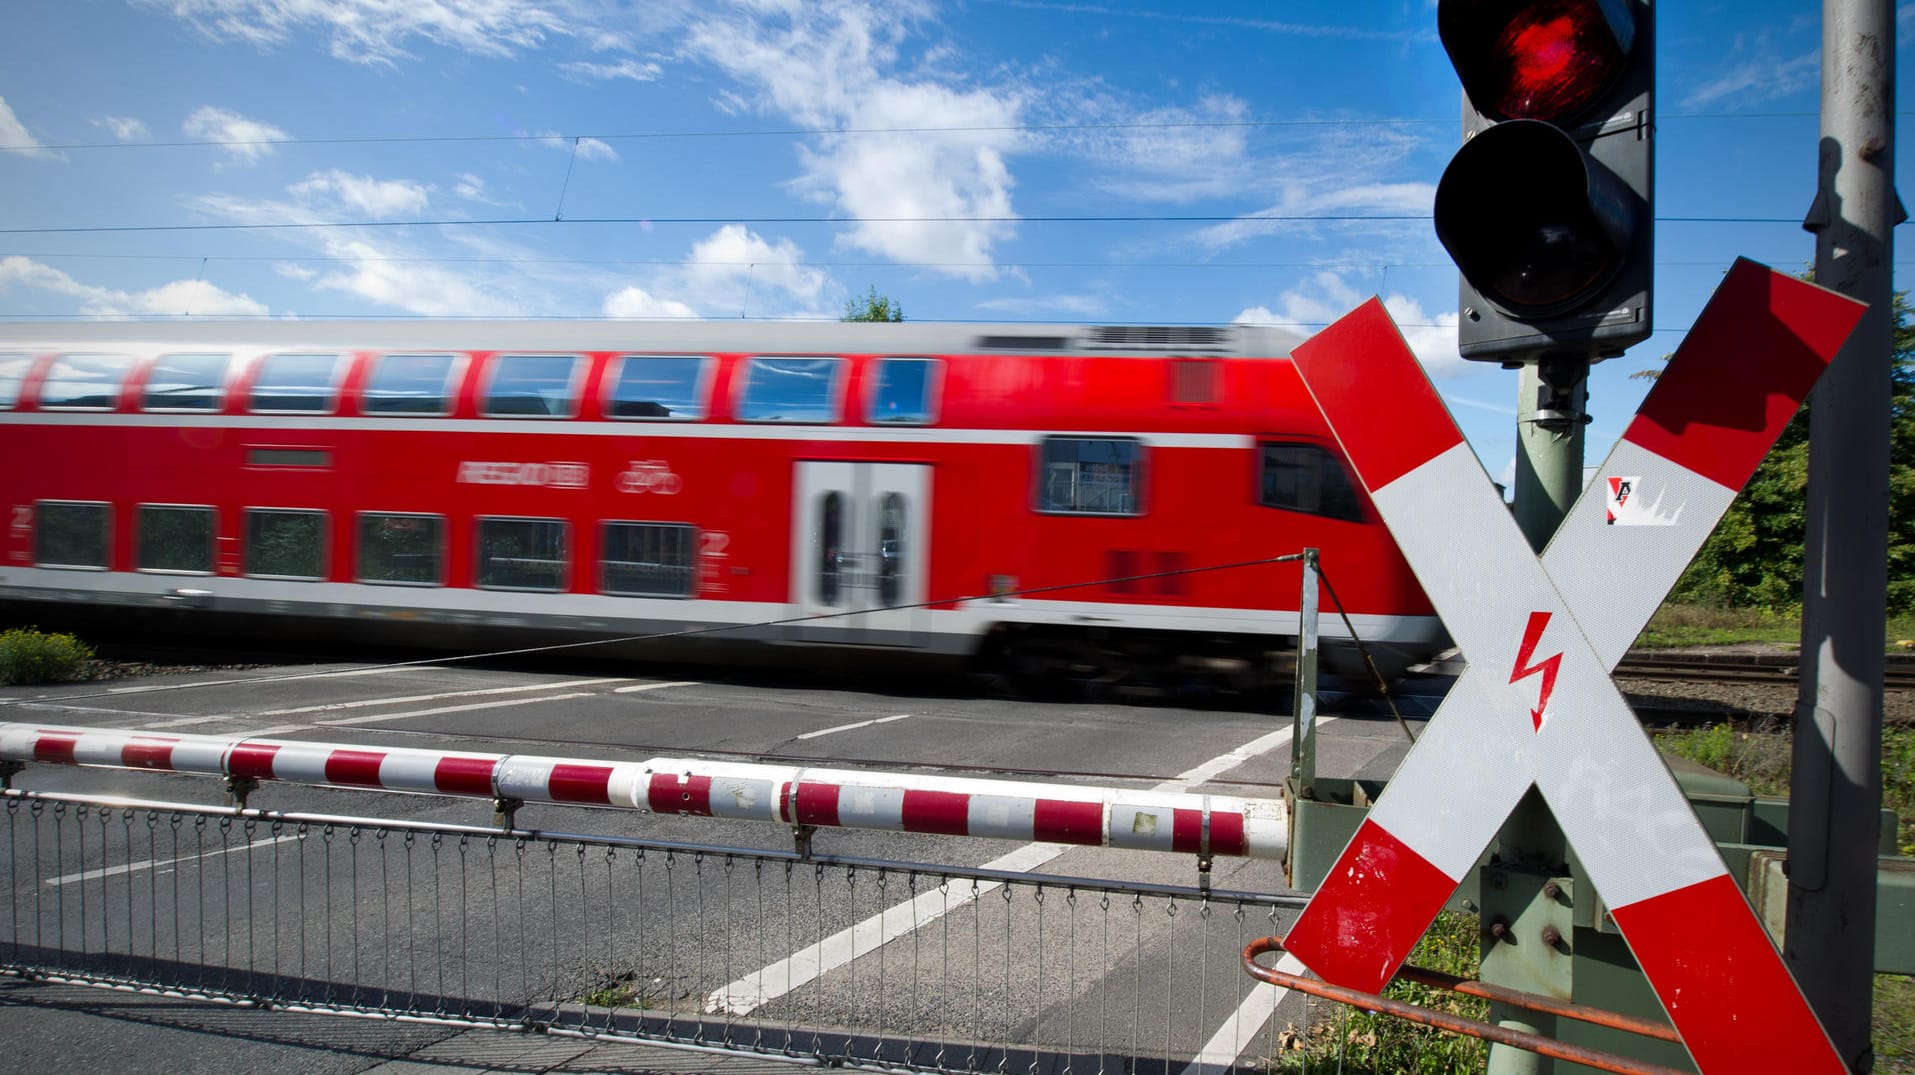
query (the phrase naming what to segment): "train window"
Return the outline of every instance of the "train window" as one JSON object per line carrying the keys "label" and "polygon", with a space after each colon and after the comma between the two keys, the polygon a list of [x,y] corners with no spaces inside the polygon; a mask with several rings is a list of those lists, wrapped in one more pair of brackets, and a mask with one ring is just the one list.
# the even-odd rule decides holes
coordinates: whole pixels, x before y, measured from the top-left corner
{"label": "train window", "polygon": [[1137,440],[1081,437],[1046,437],[1041,444],[1039,511],[1104,515],[1137,515],[1142,513],[1142,446]]}
{"label": "train window", "polygon": [[767,422],[832,422],[838,417],[843,360],[836,358],[781,356],[760,356],[749,359],[739,413],[741,420]]}
{"label": "train window", "polygon": [[190,506],[140,505],[137,514],[137,570],[207,574],[212,573],[214,558],[215,513],[212,507]]}
{"label": "train window", "polygon": [[34,540],[36,565],[44,567],[102,569],[108,566],[109,529],[110,507],[104,503],[88,503],[41,501],[35,505]]}
{"label": "train window", "polygon": [[325,550],[328,519],[324,511],[275,509],[246,509],[245,572],[248,576],[303,580],[319,580],[325,577]]}
{"label": "train window", "polygon": [[688,598],[694,595],[696,528],[685,524],[610,521],[602,526],[601,591],[610,595]]}
{"label": "train window", "polygon": [[844,510],[843,495],[837,491],[830,491],[823,495],[820,512],[820,530],[817,590],[819,603],[826,605],[838,605],[846,558],[843,551],[844,533]]}
{"label": "train window", "polygon": [[884,494],[879,501],[879,560],[878,585],[881,604],[887,607],[897,605],[901,596],[901,582],[905,566],[906,502],[902,495],[894,492]]}
{"label": "train window", "polygon": [[576,373],[580,364],[577,356],[558,354],[501,354],[492,359],[483,405],[484,415],[503,417],[572,417],[577,411]]}
{"label": "train window", "polygon": [[249,408],[255,412],[278,413],[331,413],[335,410],[340,360],[337,354],[272,354],[262,360],[249,397]]}
{"label": "train window", "polygon": [[1364,518],[1355,489],[1336,456],[1321,446],[1307,443],[1266,443],[1261,446],[1262,453],[1259,503],[1266,506],[1358,522]]}
{"label": "train window", "polygon": [[889,424],[929,424],[934,418],[933,396],[938,362],[927,358],[880,358],[875,367],[876,382],[872,393],[869,422]]}
{"label": "train window", "polygon": [[564,589],[567,564],[567,523],[556,519],[480,518],[477,522],[478,549],[476,583],[481,588],[523,591],[556,592]]}
{"label": "train window", "polygon": [[0,353],[0,411],[14,408],[18,402],[19,392],[31,362],[32,356],[24,353]]}
{"label": "train window", "polygon": [[43,408],[86,410],[110,410],[118,404],[121,385],[133,362],[132,356],[116,354],[63,354],[56,358],[41,385],[39,401]]}
{"label": "train window", "polygon": [[364,391],[363,410],[369,414],[418,414],[441,415],[450,412],[450,385],[455,369],[455,356],[450,354],[386,354],[378,356]]}
{"label": "train window", "polygon": [[438,586],[443,580],[444,539],[445,523],[443,517],[432,515],[366,512],[358,515],[358,577],[362,582]]}
{"label": "train window", "polygon": [[618,359],[612,373],[607,379],[606,412],[615,418],[696,420],[706,416],[705,387],[711,359],[700,356],[651,355],[627,355]]}
{"label": "train window", "polygon": [[203,354],[165,354],[156,359],[147,381],[142,405],[145,410],[209,411],[218,409],[224,396],[225,378],[230,359],[228,354],[207,353]]}

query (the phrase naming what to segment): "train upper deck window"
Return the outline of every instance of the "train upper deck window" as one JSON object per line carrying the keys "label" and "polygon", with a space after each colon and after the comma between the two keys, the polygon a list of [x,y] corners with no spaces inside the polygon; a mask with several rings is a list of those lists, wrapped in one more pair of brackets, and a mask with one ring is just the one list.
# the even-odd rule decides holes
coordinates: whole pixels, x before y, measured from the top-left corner
{"label": "train upper deck window", "polygon": [[246,509],[245,566],[247,576],[313,581],[325,578],[325,549],[328,517],[324,511],[276,509]]}
{"label": "train upper deck window", "polygon": [[450,386],[456,367],[456,357],[451,354],[386,354],[375,358],[373,370],[364,390],[363,410],[369,414],[415,414],[442,415],[450,412]]}
{"label": "train upper deck window", "polygon": [[875,367],[875,381],[868,420],[874,423],[895,424],[930,424],[935,418],[934,396],[940,364],[931,358],[879,358]]}
{"label": "train upper deck window", "polygon": [[370,583],[430,586],[442,585],[445,542],[445,521],[441,516],[403,513],[366,513],[358,515],[358,579]]}
{"label": "train upper deck window", "polygon": [[248,400],[251,411],[269,413],[312,413],[329,414],[336,410],[340,356],[333,354],[270,354],[262,360]]}
{"label": "train upper deck window", "polygon": [[47,409],[110,410],[117,405],[122,384],[133,363],[132,356],[117,354],[63,354],[56,358],[41,385],[39,398],[40,406]]}
{"label": "train upper deck window", "polygon": [[211,574],[214,562],[215,513],[213,508],[204,506],[140,505],[137,516],[137,570],[146,571]]}
{"label": "train upper deck window", "polygon": [[478,555],[475,581],[480,588],[544,592],[557,592],[565,589],[567,562],[567,523],[558,519],[480,518],[477,522]]}
{"label": "train upper deck window", "polygon": [[741,420],[763,422],[831,422],[838,419],[844,361],[838,358],[790,356],[760,356],[749,359],[738,415]]}
{"label": "train upper deck window", "polygon": [[668,419],[687,420],[702,419],[706,414],[705,398],[711,359],[701,356],[655,355],[628,355],[618,358],[606,380],[605,410],[611,417],[625,419]]}
{"label": "train upper deck window", "polygon": [[17,404],[21,385],[31,364],[32,356],[24,353],[0,353],[0,410],[13,409]]}
{"label": "train upper deck window", "polygon": [[1308,443],[1266,443],[1261,446],[1261,468],[1259,504],[1359,523],[1364,517],[1355,489],[1336,456],[1321,446]]}
{"label": "train upper deck window", "polygon": [[104,503],[41,501],[35,505],[34,530],[34,554],[36,565],[44,567],[90,569],[105,569],[108,565],[110,507]]}
{"label": "train upper deck window", "polygon": [[577,374],[581,364],[578,356],[561,354],[501,354],[493,359],[488,373],[482,413],[488,416],[507,417],[572,417],[577,411]]}
{"label": "train upper deck window", "polygon": [[610,521],[603,524],[602,534],[601,591],[609,595],[686,598],[693,597],[696,579],[695,563],[696,528],[687,524]]}
{"label": "train upper deck window", "polygon": [[1046,512],[1128,516],[1142,514],[1142,444],[1129,438],[1047,437],[1041,443],[1038,510]]}
{"label": "train upper deck window", "polygon": [[224,396],[226,374],[231,355],[216,353],[199,354],[165,354],[156,360],[146,383],[142,408],[151,411],[211,411],[219,408]]}

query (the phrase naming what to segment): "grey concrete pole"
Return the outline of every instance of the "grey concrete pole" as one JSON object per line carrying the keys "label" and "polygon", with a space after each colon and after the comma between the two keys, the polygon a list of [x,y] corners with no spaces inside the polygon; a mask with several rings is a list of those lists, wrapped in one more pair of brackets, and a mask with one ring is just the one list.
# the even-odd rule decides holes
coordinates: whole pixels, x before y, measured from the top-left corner
{"label": "grey concrete pole", "polygon": [[1869,310],[1812,395],[1800,694],[1795,719],[1785,957],[1840,1053],[1857,1073],[1872,1069],[1870,1035],[1884,665],[1892,286],[1892,229],[1901,216],[1893,185],[1895,14],[1891,0],[1824,0],[1818,194],[1804,226],[1816,234],[1816,281],[1869,304]]}

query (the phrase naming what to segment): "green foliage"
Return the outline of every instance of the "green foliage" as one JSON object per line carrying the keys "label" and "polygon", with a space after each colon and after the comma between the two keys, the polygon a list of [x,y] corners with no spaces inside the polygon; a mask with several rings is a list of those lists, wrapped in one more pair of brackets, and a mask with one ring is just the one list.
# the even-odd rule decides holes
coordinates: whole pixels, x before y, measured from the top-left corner
{"label": "green foliage", "polygon": [[62,682],[79,678],[95,652],[71,634],[42,632],[35,628],[16,628],[0,632],[0,682],[8,685]]}
{"label": "green foliage", "polygon": [[[1676,586],[1671,599],[1679,603],[1786,611],[1799,606],[1802,592],[1802,552],[1806,527],[1805,501],[1808,479],[1809,441],[1806,405],[1784,432]],[[1888,576],[1888,608],[1891,613],[1915,611],[1915,326],[1906,293],[1895,294],[1889,404],[1891,413]]]}
{"label": "green foliage", "polygon": [[[1410,1072],[1432,1075],[1481,1071],[1487,1061],[1487,1045],[1479,1039],[1449,1034],[1419,1025],[1326,1002],[1313,1002],[1313,1024],[1286,1054],[1271,1061],[1269,1070],[1275,1075],[1338,1071],[1353,1075],[1393,1075]],[[1413,965],[1475,979],[1480,969],[1480,922],[1476,915],[1443,912],[1409,957]],[[1386,988],[1384,996],[1477,1020],[1488,1019],[1488,1002],[1412,983],[1398,982]]]}
{"label": "green foliage", "polygon": [[842,322],[902,322],[904,318],[901,304],[887,297],[880,296],[872,285],[865,296],[855,296],[846,300]]}

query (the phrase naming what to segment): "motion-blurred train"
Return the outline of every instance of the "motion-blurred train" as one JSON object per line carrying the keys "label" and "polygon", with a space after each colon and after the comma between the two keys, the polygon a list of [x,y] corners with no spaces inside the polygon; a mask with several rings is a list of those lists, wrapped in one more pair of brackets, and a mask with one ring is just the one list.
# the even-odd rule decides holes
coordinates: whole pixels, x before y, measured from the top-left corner
{"label": "motion-blurred train", "polygon": [[[307,636],[468,651],[550,642],[617,641],[618,652],[760,664],[852,651],[965,658],[1034,689],[1071,681],[1166,681],[1196,673],[1248,685],[1287,667],[1298,629],[1300,567],[1273,559],[1315,546],[1352,626],[1388,677],[1446,644],[1441,624],[1345,463],[1286,356],[1296,338],[1271,329],[828,323],[332,322],[17,323],[0,328],[0,615],[11,624],[87,618],[190,632]],[[1348,629],[1326,613],[1324,657],[1333,670],[1357,668]]]}

